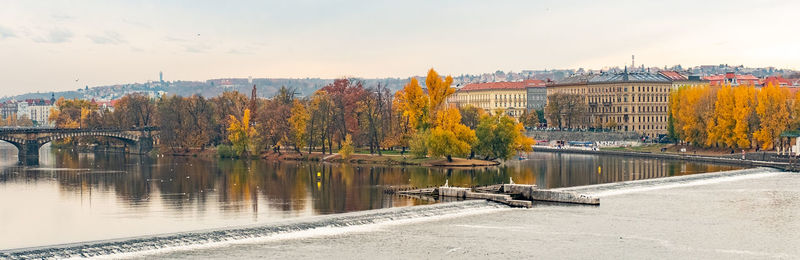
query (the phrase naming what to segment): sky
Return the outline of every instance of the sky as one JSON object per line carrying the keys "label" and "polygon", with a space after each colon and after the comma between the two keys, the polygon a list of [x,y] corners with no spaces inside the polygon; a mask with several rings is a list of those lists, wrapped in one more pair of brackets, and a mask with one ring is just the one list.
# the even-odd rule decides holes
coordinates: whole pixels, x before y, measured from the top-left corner
{"label": "sky", "polygon": [[4,1],[0,13],[0,95],[72,90],[82,87],[142,82],[157,80],[159,71],[163,71],[165,80],[200,80],[237,77],[271,78],[406,77],[425,74],[429,67],[448,75],[477,74],[499,70],[510,71],[578,68],[599,69],[630,64],[631,55],[636,55],[636,65],[657,66],[723,64],[800,69],[800,20],[797,16],[800,1],[506,1],[414,1],[101,1]]}

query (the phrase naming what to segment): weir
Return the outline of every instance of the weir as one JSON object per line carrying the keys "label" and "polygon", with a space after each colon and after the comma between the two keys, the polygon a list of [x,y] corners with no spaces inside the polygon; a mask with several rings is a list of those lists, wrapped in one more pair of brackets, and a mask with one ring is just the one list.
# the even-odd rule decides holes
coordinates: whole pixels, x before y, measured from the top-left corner
{"label": "weir", "polygon": [[40,259],[63,258],[83,258],[124,254],[132,254],[152,253],[162,250],[187,250],[199,245],[216,246],[264,238],[270,238],[285,234],[306,234],[310,236],[343,233],[355,227],[370,225],[378,225],[412,221],[418,221],[483,213],[504,209],[502,205],[476,200],[419,206],[381,209],[311,217],[288,221],[247,226],[195,231],[107,240],[39,247],[4,250],[0,250],[0,259]]}
{"label": "weir", "polygon": [[514,184],[502,184],[473,188],[454,187],[444,186],[436,188],[431,188],[407,190],[395,191],[399,194],[410,195],[424,195],[465,199],[483,199],[489,201],[500,203],[513,207],[522,207],[531,208],[533,201],[541,201],[563,203],[594,205],[599,205],[599,198],[570,191],[548,190],[538,189],[536,185]]}

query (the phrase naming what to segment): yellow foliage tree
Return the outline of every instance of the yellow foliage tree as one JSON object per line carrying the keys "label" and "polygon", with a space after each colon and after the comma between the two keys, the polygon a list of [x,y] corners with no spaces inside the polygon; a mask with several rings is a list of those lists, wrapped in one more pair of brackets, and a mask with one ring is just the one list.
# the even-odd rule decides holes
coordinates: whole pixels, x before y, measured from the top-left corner
{"label": "yellow foliage tree", "polygon": [[756,118],[755,112],[756,96],[756,89],[752,86],[741,86],[734,89],[734,110],[733,114],[735,121],[735,125],[733,131],[733,139],[737,148],[750,148],[752,136],[751,127]]}
{"label": "yellow foliage tree", "polygon": [[427,128],[427,122],[429,119],[428,96],[424,94],[424,93],[416,78],[411,78],[408,84],[405,85],[403,89],[399,91],[395,94],[394,105],[402,114],[408,122],[409,126],[413,129]]}
{"label": "yellow foliage tree", "polygon": [[339,153],[343,160],[348,160],[354,151],[354,149],[351,135],[347,134],[341,148],[340,149],[338,153]]}
{"label": "yellow foliage tree", "polygon": [[241,120],[237,119],[234,115],[229,115],[228,139],[232,144],[235,152],[240,155],[244,155],[248,152],[257,153],[256,149],[253,149],[253,142],[257,134],[255,128],[250,125],[250,109],[245,109]]}
{"label": "yellow foliage tree", "polygon": [[307,125],[310,118],[308,111],[303,103],[295,98],[291,111],[291,116],[289,120],[291,127],[292,136],[295,149],[298,153],[302,154],[300,149],[306,145],[307,129]]}
{"label": "yellow foliage tree", "polygon": [[717,91],[714,114],[713,120],[710,121],[708,126],[707,133],[708,138],[705,142],[706,146],[723,144],[729,147],[735,147],[734,130],[736,125],[736,121],[734,115],[735,99],[733,90],[731,86],[723,86]]}
{"label": "yellow foliage tree", "polygon": [[778,140],[780,134],[787,129],[789,120],[788,98],[789,94],[787,89],[770,84],[762,88],[757,98],[758,103],[755,110],[760,119],[760,124],[759,128],[753,135],[760,144],[761,147],[767,150],[772,149]]}
{"label": "yellow foliage tree", "polygon": [[474,131],[465,125],[461,123],[461,116],[459,110],[454,107],[450,107],[440,110],[437,114],[433,129],[431,130],[428,142],[428,149],[431,156],[438,157],[445,156],[448,161],[452,161],[452,156],[465,156],[471,151],[471,147],[478,141]]}
{"label": "yellow foliage tree", "polygon": [[[395,94],[394,105],[402,114],[404,118],[415,132],[425,132],[424,136],[411,133],[413,143],[418,153],[425,149],[432,156],[445,156],[451,162],[453,155],[466,155],[477,140],[474,131],[461,122],[461,116],[458,109],[454,107],[445,107],[447,97],[455,93],[455,89],[451,87],[453,80],[450,76],[443,78],[433,69],[429,69],[425,83],[428,94],[424,93],[416,79],[412,78],[404,88]],[[419,139],[424,137],[426,140]]]}
{"label": "yellow foliage tree", "polygon": [[428,90],[429,102],[429,107],[431,111],[437,111],[442,109],[442,106],[446,100],[447,97],[454,93],[455,93],[455,89],[451,87],[453,81],[452,77],[448,75],[444,80],[432,67],[428,72],[426,79],[426,86]]}

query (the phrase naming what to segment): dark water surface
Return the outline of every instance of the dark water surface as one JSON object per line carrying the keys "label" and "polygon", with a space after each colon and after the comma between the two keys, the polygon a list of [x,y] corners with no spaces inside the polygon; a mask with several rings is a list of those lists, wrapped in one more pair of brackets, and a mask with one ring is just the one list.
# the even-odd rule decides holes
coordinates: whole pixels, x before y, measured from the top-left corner
{"label": "dark water surface", "polygon": [[298,162],[274,162],[184,157],[166,157],[154,158],[113,153],[76,153],[44,147],[41,153],[41,165],[37,167],[16,166],[16,148],[2,143],[0,151],[0,249],[7,249],[157,234],[273,222],[320,215],[426,204],[432,202],[382,193],[383,187],[391,185],[436,186],[446,183],[456,186],[472,186],[507,183],[511,177],[515,183],[535,184],[548,188],[565,187],[736,169],[739,167],[677,161],[590,155],[537,153],[529,155],[529,160],[507,162],[504,166],[476,169],[451,170],[436,168],[375,166]]}

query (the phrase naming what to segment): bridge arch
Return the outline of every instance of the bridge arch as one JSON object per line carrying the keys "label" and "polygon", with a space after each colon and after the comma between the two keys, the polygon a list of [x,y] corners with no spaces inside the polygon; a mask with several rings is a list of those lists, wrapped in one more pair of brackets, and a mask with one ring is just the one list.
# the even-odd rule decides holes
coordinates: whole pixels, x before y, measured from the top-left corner
{"label": "bridge arch", "polygon": [[43,145],[50,142],[63,139],[74,137],[108,137],[116,139],[125,142],[126,144],[133,145],[137,144],[140,140],[140,137],[132,134],[128,134],[123,132],[100,132],[88,131],[86,132],[60,133],[55,134],[42,137],[36,139],[36,141],[39,145]]}
{"label": "bridge arch", "polygon": [[62,139],[74,137],[106,137],[119,140],[126,144],[128,148],[126,152],[138,154],[145,154],[152,150],[154,143],[154,139],[157,135],[153,135],[152,131],[157,131],[157,128],[151,127],[138,129],[71,129],[49,128],[0,128],[0,141],[4,141],[12,144],[18,149],[20,163],[28,165],[33,165],[38,164],[39,152],[39,148],[43,145],[50,142]]}

